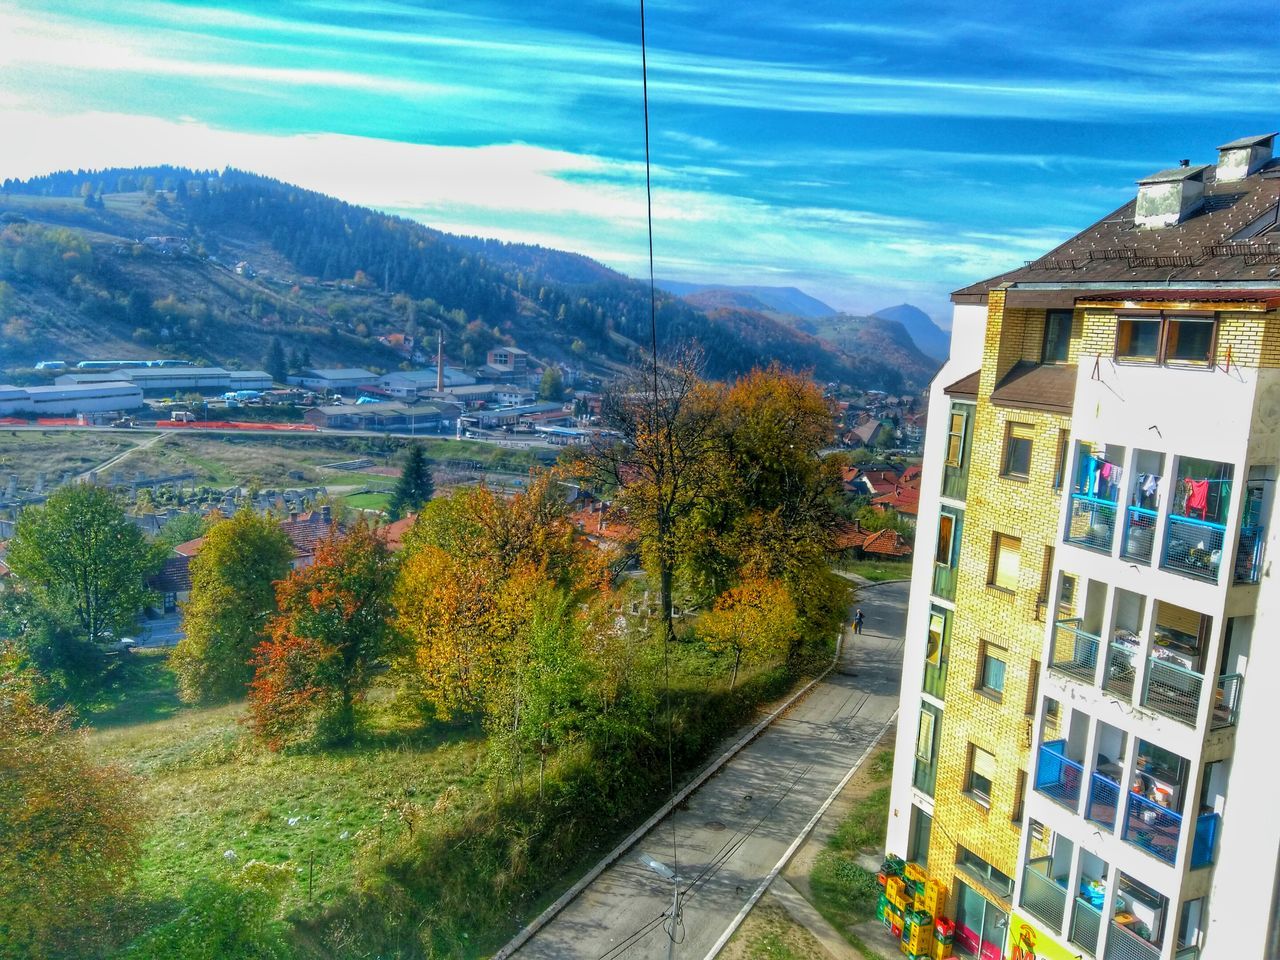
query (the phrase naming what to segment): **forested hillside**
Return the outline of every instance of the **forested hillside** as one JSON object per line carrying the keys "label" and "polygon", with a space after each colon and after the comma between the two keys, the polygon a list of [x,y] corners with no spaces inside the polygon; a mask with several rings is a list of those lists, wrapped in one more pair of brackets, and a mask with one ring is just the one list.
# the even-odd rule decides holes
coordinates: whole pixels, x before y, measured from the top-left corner
{"label": "forested hillside", "polygon": [[[601,371],[635,360],[649,343],[649,285],[633,281],[587,258],[538,247],[456,236],[250,173],[156,167],[65,172],[0,186],[0,366],[12,369],[43,359],[164,355],[237,366],[258,366],[272,336],[312,362],[390,368],[405,360],[376,339],[391,332],[430,336],[442,328],[453,362],[474,363],[497,341],[516,342],[540,359],[568,361]],[[854,356],[770,316],[738,310],[705,310],[660,292],[657,311],[660,349],[695,341],[705,351],[707,374],[720,378],[775,360],[823,379],[891,390],[921,382],[918,370],[899,370],[870,352]]]}

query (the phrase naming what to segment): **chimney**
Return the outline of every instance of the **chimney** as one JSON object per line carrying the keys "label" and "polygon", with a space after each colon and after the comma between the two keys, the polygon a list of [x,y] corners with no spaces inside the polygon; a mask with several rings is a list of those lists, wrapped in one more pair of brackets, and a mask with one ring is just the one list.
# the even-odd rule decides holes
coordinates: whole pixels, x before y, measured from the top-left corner
{"label": "chimney", "polygon": [[1216,178],[1218,182],[1234,182],[1242,180],[1257,171],[1272,158],[1274,140],[1278,133],[1273,132],[1265,135],[1243,137],[1218,147],[1219,158],[1217,165]]}
{"label": "chimney", "polygon": [[296,509],[291,509],[288,515],[290,523],[296,523],[298,517],[298,513]]}
{"label": "chimney", "polygon": [[1181,166],[1162,171],[1138,181],[1139,187],[1134,217],[1136,226],[1143,228],[1159,228],[1175,225],[1183,221],[1202,204],[1204,192],[1204,176],[1210,165]]}
{"label": "chimney", "polygon": [[325,525],[329,525],[331,522],[331,508],[329,504],[325,504],[321,506],[321,520]]}
{"label": "chimney", "polygon": [[438,334],[437,375],[437,392],[443,392],[444,388],[444,366],[443,343],[443,332],[441,329]]}

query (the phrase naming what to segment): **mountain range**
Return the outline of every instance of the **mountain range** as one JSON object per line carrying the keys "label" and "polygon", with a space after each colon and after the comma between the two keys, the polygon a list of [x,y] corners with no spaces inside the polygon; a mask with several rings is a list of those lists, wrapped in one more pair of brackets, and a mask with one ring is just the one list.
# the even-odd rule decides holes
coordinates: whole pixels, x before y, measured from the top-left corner
{"label": "mountain range", "polygon": [[[59,173],[0,184],[0,366],[13,372],[41,360],[166,356],[231,366],[260,366],[272,338],[317,365],[395,368],[406,360],[378,338],[401,332],[429,340],[441,329],[450,361],[471,364],[497,343],[518,343],[541,361],[560,362],[603,377],[641,359],[650,342],[649,287],[584,256],[536,246],[454,235],[247,172],[151,167]],[[827,381],[892,391],[922,386],[939,365],[918,349],[897,319],[861,318],[858,336],[824,336],[835,311],[794,288],[744,287],[726,296],[705,288],[683,297],[660,292],[655,305],[660,350],[697,342],[704,355],[707,375],[724,378],[775,361]]]}

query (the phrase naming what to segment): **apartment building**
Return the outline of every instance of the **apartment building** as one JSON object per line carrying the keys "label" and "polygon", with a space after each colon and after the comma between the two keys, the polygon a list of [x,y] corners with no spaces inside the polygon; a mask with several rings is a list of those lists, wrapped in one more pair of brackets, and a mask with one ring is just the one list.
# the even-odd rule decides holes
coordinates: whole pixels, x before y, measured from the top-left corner
{"label": "apartment building", "polygon": [[1280,168],[1272,134],[1225,143],[1215,164],[1177,166],[1139,181],[1134,198],[1039,260],[954,293],[952,353],[931,390],[887,847],[945,885],[956,954],[1018,960],[1230,960],[1277,957],[1280,778],[1273,745],[1280,730],[1280,699],[1270,685],[1280,674],[1280,571],[1272,573],[1277,465],[1280,457]]}

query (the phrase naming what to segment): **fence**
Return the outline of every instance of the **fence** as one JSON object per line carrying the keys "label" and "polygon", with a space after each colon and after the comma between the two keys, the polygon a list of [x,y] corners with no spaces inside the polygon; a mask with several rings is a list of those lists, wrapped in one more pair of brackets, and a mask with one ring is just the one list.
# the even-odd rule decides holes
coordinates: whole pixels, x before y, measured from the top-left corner
{"label": "fence", "polygon": [[1073,494],[1065,541],[1070,543],[1087,548],[1109,553],[1113,542],[1118,506],[1113,502],[1082,494]]}
{"label": "fence", "polygon": [[1065,756],[1065,740],[1056,740],[1043,743],[1039,746],[1035,785],[1037,791],[1073,810],[1077,808],[1084,772],[1083,765]]}

